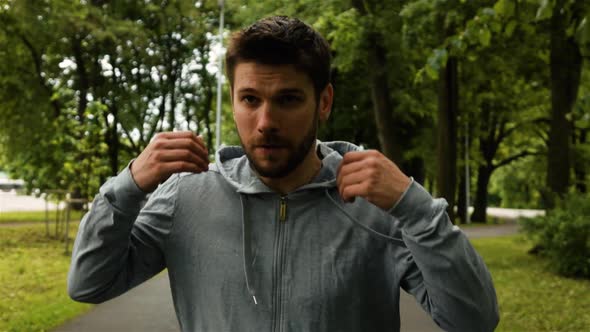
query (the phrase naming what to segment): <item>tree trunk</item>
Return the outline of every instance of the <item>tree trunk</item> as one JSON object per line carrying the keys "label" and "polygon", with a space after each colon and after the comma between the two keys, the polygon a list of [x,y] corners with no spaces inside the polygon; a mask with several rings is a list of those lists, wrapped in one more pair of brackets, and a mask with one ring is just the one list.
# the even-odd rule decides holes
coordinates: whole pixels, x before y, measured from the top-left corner
{"label": "tree trunk", "polygon": [[[577,158],[574,161],[574,170],[576,181],[576,188],[578,192],[583,193],[587,193],[586,174],[586,168],[582,159],[583,158]],[[587,141],[587,137],[588,129],[581,129],[579,137],[576,142],[583,146]]]}
{"label": "tree trunk", "polygon": [[582,57],[573,37],[568,37],[566,33],[568,22],[566,15],[562,10],[565,0],[561,0],[555,5],[551,22],[550,60],[551,82],[551,111],[547,163],[547,186],[550,192],[544,195],[545,204],[550,208],[554,206],[554,195],[562,196],[567,193],[570,182],[570,139],[572,131],[572,126],[566,115],[571,112],[576,100],[580,79],[582,63]]}
{"label": "tree trunk", "polygon": [[449,205],[447,211],[451,220],[454,220],[454,213],[456,182],[457,135],[458,95],[458,66],[457,59],[453,57],[449,57],[446,66],[441,72],[439,84],[438,131],[437,164],[437,194],[446,199]]}
{"label": "tree trunk", "polygon": [[35,70],[38,81],[40,85],[45,91],[47,94],[48,99],[54,111],[53,117],[56,118],[61,114],[61,105],[58,99],[53,99],[54,92],[53,88],[46,80],[43,74],[43,55],[39,53],[31,41],[23,35],[19,33],[16,34],[21,38],[21,40],[25,45],[29,51],[33,62],[35,66]]}
{"label": "tree trunk", "polygon": [[459,183],[457,203],[457,220],[460,220],[462,224],[468,223],[468,210],[466,204],[466,197],[467,199],[466,192],[465,183],[466,179],[463,172],[460,172],[461,176],[459,178]]}
{"label": "tree trunk", "polygon": [[426,174],[425,163],[423,158],[415,157],[406,161],[401,167],[404,172],[409,176],[413,176],[414,180],[423,185],[425,180]]}
{"label": "tree trunk", "polygon": [[478,172],[476,188],[476,194],[474,202],[474,210],[471,219],[474,222],[478,222],[485,223],[487,214],[488,186],[492,171],[491,167],[483,165],[478,167]]}
{"label": "tree trunk", "polygon": [[[404,162],[400,141],[397,134],[399,132],[393,117],[394,103],[390,94],[389,81],[387,69],[388,69],[386,56],[387,52],[381,41],[383,40],[382,31],[375,27],[370,27],[367,36],[367,59],[370,88],[378,140],[381,148],[381,152],[387,157],[401,167]],[[366,1],[360,0],[353,0],[352,5],[362,16],[369,16],[373,15],[374,6]]]}
{"label": "tree trunk", "polygon": [[[78,121],[80,125],[84,125],[85,118],[84,114],[86,110],[88,102],[87,96],[89,89],[89,79],[85,60],[83,56],[82,41],[83,37],[77,35],[72,38],[72,49],[76,63],[77,85],[78,95],[77,111]],[[71,198],[77,199],[82,197],[82,184],[78,183],[74,185],[71,194]],[[83,205],[79,203],[74,203],[71,205],[74,210],[81,210]],[[78,153],[75,159],[80,163],[85,157],[83,153]],[[83,138],[78,135],[77,139],[81,140]]]}
{"label": "tree trunk", "polygon": [[392,114],[393,110],[393,103],[391,99],[387,72],[386,70],[387,66],[385,57],[386,51],[380,43],[380,39],[378,35],[374,33],[368,36],[370,48],[368,51],[368,64],[370,71],[370,85],[373,108],[377,130],[377,133],[382,153],[399,165],[403,162],[400,145],[395,136],[396,131]]}

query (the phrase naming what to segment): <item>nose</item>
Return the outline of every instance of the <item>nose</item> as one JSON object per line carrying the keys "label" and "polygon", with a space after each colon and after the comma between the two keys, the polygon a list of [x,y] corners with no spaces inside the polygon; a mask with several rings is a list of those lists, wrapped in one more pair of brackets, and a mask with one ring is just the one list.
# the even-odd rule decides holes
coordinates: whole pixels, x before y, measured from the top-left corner
{"label": "nose", "polygon": [[278,116],[277,112],[273,108],[272,102],[265,102],[259,110],[257,128],[260,133],[273,133],[278,131],[279,127],[279,122],[277,116]]}

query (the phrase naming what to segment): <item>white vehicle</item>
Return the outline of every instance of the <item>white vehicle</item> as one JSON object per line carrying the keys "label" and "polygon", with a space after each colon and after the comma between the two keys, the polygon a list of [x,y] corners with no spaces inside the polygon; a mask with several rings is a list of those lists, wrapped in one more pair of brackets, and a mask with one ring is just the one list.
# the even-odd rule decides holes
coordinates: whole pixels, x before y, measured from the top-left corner
{"label": "white vehicle", "polygon": [[25,184],[23,180],[19,179],[9,179],[6,173],[2,172],[0,172],[0,190],[5,191],[17,190],[23,188]]}

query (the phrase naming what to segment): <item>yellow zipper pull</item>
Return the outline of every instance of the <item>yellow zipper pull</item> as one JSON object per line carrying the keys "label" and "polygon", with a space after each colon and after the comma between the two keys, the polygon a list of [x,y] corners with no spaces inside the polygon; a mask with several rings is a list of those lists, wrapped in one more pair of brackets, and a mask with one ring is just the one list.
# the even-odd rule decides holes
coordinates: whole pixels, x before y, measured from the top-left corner
{"label": "yellow zipper pull", "polygon": [[287,208],[287,204],[285,199],[283,198],[282,197],[280,203],[279,218],[281,222],[285,222],[286,220]]}

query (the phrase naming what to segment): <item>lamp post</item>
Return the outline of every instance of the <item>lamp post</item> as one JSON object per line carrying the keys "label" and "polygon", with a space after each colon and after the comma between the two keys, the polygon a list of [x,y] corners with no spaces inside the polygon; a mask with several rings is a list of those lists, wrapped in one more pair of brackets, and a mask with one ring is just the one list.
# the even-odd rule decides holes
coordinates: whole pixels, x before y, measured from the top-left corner
{"label": "lamp post", "polygon": [[471,223],[469,216],[470,194],[470,181],[469,158],[469,127],[468,118],[466,118],[465,127],[465,143],[464,141],[465,147],[465,205],[466,203],[465,212],[465,223]]}
{"label": "lamp post", "polygon": [[[219,52],[217,79],[217,97],[216,120],[216,152],[218,151],[221,144],[221,113],[222,91],[222,74],[223,62],[222,51]],[[220,9],[219,34],[219,40],[220,50],[222,49],[223,41],[224,10],[224,0],[219,0],[218,2]]]}

